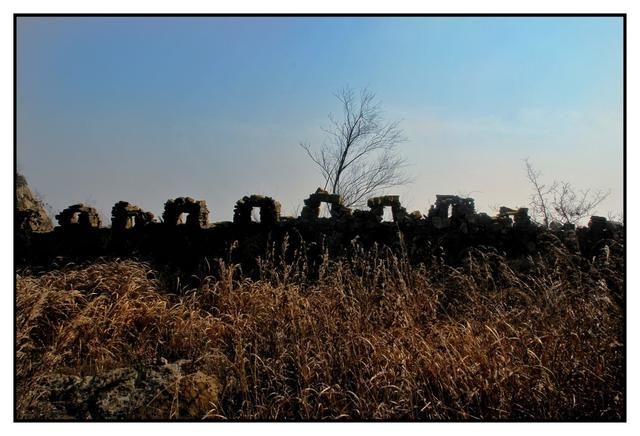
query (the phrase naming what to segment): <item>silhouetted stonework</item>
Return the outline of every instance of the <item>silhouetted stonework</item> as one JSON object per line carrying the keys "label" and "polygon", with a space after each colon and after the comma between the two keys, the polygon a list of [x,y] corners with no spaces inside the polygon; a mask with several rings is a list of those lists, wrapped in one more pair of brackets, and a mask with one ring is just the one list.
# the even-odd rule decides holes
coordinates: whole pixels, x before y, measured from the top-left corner
{"label": "silhouetted stonework", "polygon": [[81,203],[67,207],[59,214],[55,216],[58,222],[63,229],[72,228],[80,228],[82,229],[97,228],[101,227],[101,223],[98,212],[95,208],[87,206]]}
{"label": "silhouetted stonework", "polygon": [[302,210],[301,217],[304,220],[315,220],[319,218],[321,204],[324,202],[330,204],[330,212],[331,218],[340,219],[351,216],[351,210],[343,205],[343,201],[340,195],[336,194],[331,194],[322,188],[318,188],[315,193],[311,194],[304,202],[305,205]]}
{"label": "silhouetted stonework", "polygon": [[503,218],[513,216],[514,227],[519,228],[525,228],[529,227],[532,223],[530,218],[528,215],[528,208],[520,208],[516,210],[504,207],[501,207],[499,211],[499,216]]}
{"label": "silhouetted stonework", "polygon": [[[363,247],[384,245],[394,250],[401,250],[414,261],[422,261],[444,255],[446,261],[454,264],[462,259],[467,248],[481,246],[491,247],[512,257],[529,256],[544,251],[550,241],[559,241],[572,252],[588,258],[598,255],[624,239],[624,226],[601,217],[592,217],[588,227],[576,228],[572,225],[552,225],[549,230],[532,223],[526,208],[513,209],[502,206],[496,216],[476,212],[473,199],[450,195],[438,195],[425,218],[418,210],[409,214],[401,204],[399,196],[390,195],[371,198],[367,203],[369,210],[352,210],[344,206],[341,197],[319,188],[305,200],[305,205],[299,218],[280,218],[280,204],[271,197],[256,195],[245,196],[235,204],[233,222],[208,223],[208,210],[205,202],[183,196],[166,202],[162,222],[153,221],[153,215],[128,202],[120,201],[112,207],[112,228],[100,228],[100,220],[95,209],[81,204],[72,205],[56,216],[60,225],[51,232],[35,233],[16,225],[18,263],[50,264],[57,257],[77,259],[108,255],[123,256],[132,255],[182,265],[195,265],[205,257],[232,257],[232,261],[256,266],[256,258],[264,255],[269,244],[287,245],[289,252],[305,253],[309,258],[310,265],[318,265],[325,253],[338,256],[348,254],[355,242]],[[331,206],[331,217],[319,219],[319,211],[323,201]],[[252,225],[251,214],[254,207],[260,208],[260,225]],[[384,207],[391,207],[394,222],[382,222]],[[28,223],[27,211],[17,211],[18,218]],[[184,213],[188,214],[186,224],[181,225],[179,218]]]}
{"label": "silhouetted stonework", "polygon": [[454,195],[437,195],[435,204],[430,207],[427,218],[431,219],[436,228],[448,228],[450,223],[450,218],[457,220],[473,220],[476,214],[475,211],[474,200],[471,198],[464,198]]}
{"label": "silhouetted stonework", "polygon": [[388,195],[386,196],[375,197],[368,200],[367,204],[370,209],[370,211],[375,217],[378,222],[383,221],[384,207],[391,207],[393,219],[394,222],[399,222],[407,219],[408,215],[406,209],[402,207],[398,196]]}
{"label": "silhouetted stonework", "polygon": [[245,225],[249,225],[252,221],[252,211],[254,207],[258,207],[260,210],[260,223],[267,225],[272,225],[276,223],[280,220],[280,215],[281,207],[280,203],[274,200],[273,198],[260,195],[252,195],[250,196],[246,196],[237,202],[234,209],[234,215],[233,220],[234,224]]}
{"label": "silhouetted stonework", "polygon": [[186,224],[191,227],[205,228],[208,224],[208,219],[209,211],[205,201],[201,200],[195,200],[189,197],[180,197],[173,200],[168,200],[165,204],[163,215],[163,220],[166,225],[173,226],[181,224],[181,217],[183,213],[188,214],[186,221]]}
{"label": "silhouetted stonework", "polygon": [[154,215],[150,212],[145,212],[139,207],[124,201],[120,201],[113,206],[112,211],[112,228],[114,231],[130,229],[134,227],[141,227],[153,221]]}

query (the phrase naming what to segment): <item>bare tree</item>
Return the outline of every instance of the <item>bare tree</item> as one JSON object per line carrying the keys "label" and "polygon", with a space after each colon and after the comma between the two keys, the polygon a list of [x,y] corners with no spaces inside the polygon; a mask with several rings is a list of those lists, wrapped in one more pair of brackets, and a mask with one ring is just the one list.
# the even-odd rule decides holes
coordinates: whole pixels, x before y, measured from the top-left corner
{"label": "bare tree", "polygon": [[549,186],[541,182],[541,172],[536,170],[528,159],[524,159],[527,172],[527,177],[533,188],[533,192],[530,198],[530,204],[532,211],[532,216],[535,220],[540,221],[547,228],[551,222],[555,222],[575,224],[592,214],[600,203],[606,199],[610,193],[598,190],[594,191],[590,189],[576,191],[570,183],[565,181],[553,181]]}
{"label": "bare tree", "polygon": [[322,128],[328,138],[318,150],[313,150],[309,144],[304,143],[300,144],[320,170],[325,182],[324,188],[341,195],[346,206],[350,207],[363,205],[368,197],[386,188],[402,185],[411,181],[403,172],[406,162],[398,153],[397,146],[406,140],[401,129],[398,121],[388,122],[383,119],[380,105],[374,101],[375,94],[364,88],[358,98],[352,89],[345,88],[335,95],[342,105],[342,118],[336,118],[329,114],[330,128]]}

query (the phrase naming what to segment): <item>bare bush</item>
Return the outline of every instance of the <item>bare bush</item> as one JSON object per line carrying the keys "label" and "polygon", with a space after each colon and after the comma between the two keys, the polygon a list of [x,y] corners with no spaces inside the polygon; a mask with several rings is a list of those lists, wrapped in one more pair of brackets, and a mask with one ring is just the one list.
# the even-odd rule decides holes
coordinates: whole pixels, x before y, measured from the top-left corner
{"label": "bare bush", "polygon": [[553,221],[563,224],[575,224],[592,215],[600,204],[610,195],[610,191],[606,191],[588,189],[584,190],[576,190],[570,182],[554,180],[551,184],[544,184],[541,179],[542,173],[534,168],[529,160],[525,159],[527,177],[533,189],[530,199],[531,215],[533,219],[548,228]]}

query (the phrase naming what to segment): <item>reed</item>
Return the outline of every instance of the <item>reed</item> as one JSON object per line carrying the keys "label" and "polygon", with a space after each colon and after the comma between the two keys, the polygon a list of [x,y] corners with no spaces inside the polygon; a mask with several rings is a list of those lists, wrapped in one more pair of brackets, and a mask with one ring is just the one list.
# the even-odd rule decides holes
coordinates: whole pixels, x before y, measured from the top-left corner
{"label": "reed", "polygon": [[625,420],[624,323],[624,252],[612,250],[610,258],[582,259],[557,246],[543,255],[511,262],[491,250],[471,250],[462,266],[453,268],[434,258],[429,264],[415,265],[383,248],[357,249],[352,259],[325,259],[313,281],[304,258],[285,265],[274,256],[259,260],[260,278],[244,278],[239,267],[220,260],[213,263],[211,275],[201,277],[200,287],[181,290],[167,284],[148,264],[129,260],[106,260],[38,275],[17,274],[16,346],[17,408],[18,417],[39,399],[30,394],[44,376],[57,373],[89,375],[163,358],[170,362],[182,359],[197,360],[212,353],[223,353],[229,363],[218,403],[202,416],[186,416],[191,419],[206,418],[280,420]]}

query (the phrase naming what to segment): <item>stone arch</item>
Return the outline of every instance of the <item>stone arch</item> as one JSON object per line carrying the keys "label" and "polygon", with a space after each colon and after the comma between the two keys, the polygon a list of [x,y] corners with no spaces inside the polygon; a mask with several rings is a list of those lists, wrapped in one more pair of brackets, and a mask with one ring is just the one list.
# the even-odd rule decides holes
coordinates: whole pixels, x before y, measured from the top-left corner
{"label": "stone arch", "polygon": [[322,188],[318,188],[315,193],[311,194],[304,202],[305,205],[302,210],[301,215],[302,219],[309,220],[316,220],[319,216],[321,203],[325,202],[331,205],[330,214],[331,212],[331,218],[338,219],[351,216],[351,210],[343,205],[342,197],[338,194],[331,194]]}
{"label": "stone arch", "polygon": [[98,228],[102,225],[97,210],[92,207],[86,206],[81,203],[70,206],[57,215],[55,217],[62,228],[82,228],[86,229],[93,228]]}
{"label": "stone arch", "polygon": [[455,218],[462,219],[468,219],[476,215],[475,206],[475,201],[471,198],[467,198],[457,197],[455,202],[452,203],[452,212],[451,216]]}
{"label": "stone arch", "polygon": [[514,227],[523,228],[529,227],[531,224],[531,220],[528,214],[528,208],[524,208],[512,209],[504,206],[499,208],[498,218],[500,221],[511,226],[512,222],[511,217],[513,217],[513,223]]}
{"label": "stone arch", "polygon": [[165,204],[164,211],[162,216],[165,224],[171,226],[176,226],[180,217],[183,213],[187,213],[188,215],[186,223],[187,226],[200,228],[208,226],[208,218],[209,212],[205,200],[195,200],[189,197],[179,197],[172,200],[168,200]]}
{"label": "stone arch", "polygon": [[382,222],[384,211],[384,207],[391,207],[394,222],[399,222],[405,219],[408,215],[406,209],[402,207],[398,195],[388,195],[386,196],[382,196],[370,198],[367,202],[368,207],[370,208],[370,212],[375,216],[378,222]]}
{"label": "stone arch", "polygon": [[[449,219],[460,220],[465,221],[471,219],[476,215],[474,201],[472,198],[463,198],[456,195],[436,195],[436,203],[429,208],[428,217],[434,225],[435,227],[440,228],[449,227]],[[449,214],[449,209],[451,213]]]}
{"label": "stone arch", "polygon": [[154,216],[151,212],[145,212],[137,206],[124,201],[120,201],[113,206],[112,211],[112,230],[123,230],[135,227],[140,227],[145,225],[153,220]]}
{"label": "stone arch", "polygon": [[260,223],[268,225],[272,225],[278,222],[280,218],[281,204],[270,197],[259,195],[253,195],[249,196],[245,196],[236,202],[234,209],[233,223],[241,225],[247,225],[251,223],[251,213],[253,208],[257,206],[260,210]]}

